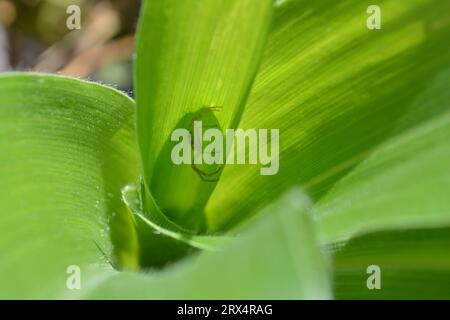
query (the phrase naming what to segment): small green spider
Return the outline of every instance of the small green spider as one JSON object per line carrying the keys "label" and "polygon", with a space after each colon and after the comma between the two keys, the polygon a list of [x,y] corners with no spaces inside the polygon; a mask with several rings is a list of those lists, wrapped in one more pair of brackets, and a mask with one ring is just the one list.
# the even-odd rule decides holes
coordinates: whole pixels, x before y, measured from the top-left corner
{"label": "small green spider", "polygon": [[[208,124],[203,126],[203,128],[219,128],[219,124],[218,124],[216,119],[213,114],[213,112],[219,112],[224,108],[221,106],[211,106],[207,107],[204,107],[195,113],[191,121],[190,127],[191,145],[192,149],[198,151],[202,153],[201,146],[195,144],[195,142],[192,138],[194,130],[194,125],[196,121],[213,120],[211,121],[216,122],[216,124]],[[210,182],[216,182],[220,179],[218,176],[224,166],[219,166],[216,170],[209,172],[205,171],[201,169],[193,162],[191,164],[192,169],[196,172],[203,181]],[[213,115],[212,119],[208,119],[209,115]]]}

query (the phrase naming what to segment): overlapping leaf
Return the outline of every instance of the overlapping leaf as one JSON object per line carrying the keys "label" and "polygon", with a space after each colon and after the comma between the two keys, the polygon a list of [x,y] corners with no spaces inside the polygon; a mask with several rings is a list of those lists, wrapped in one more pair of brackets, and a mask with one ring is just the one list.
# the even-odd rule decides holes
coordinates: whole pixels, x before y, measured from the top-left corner
{"label": "overlapping leaf", "polygon": [[112,273],[106,278],[99,277],[94,286],[86,288],[86,295],[82,298],[135,299],[300,299],[328,299],[332,297],[327,262],[316,242],[314,227],[306,211],[311,202],[300,189],[294,189],[285,194],[282,198],[259,214],[259,219],[238,238],[222,246],[220,251],[204,253],[190,261],[185,262],[161,272],[148,274]]}
{"label": "overlapping leaf", "polygon": [[171,158],[170,138],[173,131],[180,128],[190,130],[194,121],[204,119],[203,109],[216,117],[217,129],[234,128],[239,121],[250,89],[259,64],[270,23],[273,4],[273,0],[239,0],[217,1],[213,0],[195,1],[165,0],[167,1],[147,1],[142,10],[137,49],[136,73],[135,77],[138,109],[138,134],[144,171],[145,182],[157,204],[166,215],[179,224],[194,231],[204,231],[206,225],[203,213],[203,208],[215,186],[214,182],[206,181],[189,165],[177,166],[172,163]]}
{"label": "overlapping leaf", "polygon": [[[424,123],[413,127],[385,143],[376,150],[349,174],[335,185],[328,194],[319,201],[314,210],[325,242],[346,240],[350,237],[363,232],[400,228],[412,228],[450,226],[450,200],[446,192],[450,187],[450,114],[450,99],[447,91],[441,89],[450,86],[450,72],[445,72],[429,85],[431,86],[411,106],[403,119],[399,120],[397,131],[412,120],[423,119]],[[424,114],[446,109],[446,113],[441,113],[425,122]]]}
{"label": "overlapping leaf", "polygon": [[[139,168],[134,141],[132,101],[116,91],[83,81],[46,75],[22,74],[0,76],[0,184],[4,190],[0,195],[0,283],[0,295],[11,297],[74,297],[65,287],[66,266],[76,264],[83,269],[83,288],[75,298],[330,298],[327,271],[306,212],[311,206],[301,191],[294,191],[267,211],[276,211],[242,238],[224,246],[223,251],[206,251],[184,263],[153,274],[117,273],[108,266],[104,269],[95,264],[104,264],[103,250],[109,258],[114,247],[118,267],[163,266],[212,240],[192,234],[207,225],[209,231],[225,231],[257,213],[294,184],[301,184],[317,203],[312,209],[322,244],[344,241],[335,253],[335,289],[338,297],[447,297],[435,284],[449,279],[449,261],[446,250],[450,220],[449,201],[445,192],[450,186],[450,134],[449,97],[450,31],[449,4],[430,0],[378,1],[382,11],[382,30],[368,30],[365,25],[369,1],[285,1],[275,5],[275,18],[260,71],[246,103],[259,62],[272,11],[272,1],[249,0],[196,2],[168,0],[147,2],[142,17],[137,53],[138,131],[146,189],[137,204],[121,202],[120,191],[126,184],[139,182]],[[276,128],[281,130],[281,169],[279,175],[262,177],[257,167],[227,166],[218,184],[202,181],[191,168],[182,173],[168,166],[166,147],[172,130],[204,116],[197,111],[210,108],[220,129],[238,126],[245,128]],[[378,263],[383,271],[382,291],[367,291],[365,267]],[[207,201],[207,222],[202,212]]]}
{"label": "overlapping leaf", "polygon": [[[450,246],[450,230],[446,228],[437,228],[435,229],[422,229],[387,231],[373,233],[353,239],[336,252],[334,267],[334,291],[337,299],[450,299],[449,287],[450,283],[450,256],[447,251]],[[367,281],[372,284],[370,277],[374,272],[367,272],[368,266],[378,266],[379,289],[368,290]]]}
{"label": "overlapping leaf", "polygon": [[[274,26],[269,36],[262,66],[254,85],[240,126],[244,128],[280,128],[280,172],[274,176],[259,176],[259,168],[248,166],[227,166],[206,208],[210,230],[229,229],[267,203],[292,184],[301,184],[314,199],[320,198],[340,178],[387,138],[400,132],[398,122],[406,115],[411,104],[443,68],[449,67],[450,19],[448,14],[450,3],[442,2],[439,6],[432,0],[396,1],[378,1],[381,11],[382,30],[369,30],[366,26],[367,15],[366,10],[372,2],[355,0],[335,1],[328,0],[310,1],[283,1],[276,9]],[[415,126],[433,116],[438,117],[448,108],[440,106],[406,121],[402,130]]]}

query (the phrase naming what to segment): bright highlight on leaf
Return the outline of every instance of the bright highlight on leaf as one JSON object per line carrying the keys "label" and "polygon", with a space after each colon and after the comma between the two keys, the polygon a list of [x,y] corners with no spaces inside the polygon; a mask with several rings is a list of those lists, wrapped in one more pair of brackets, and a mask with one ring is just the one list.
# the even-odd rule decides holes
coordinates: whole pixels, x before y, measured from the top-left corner
{"label": "bright highlight on leaf", "polygon": [[[259,168],[247,166],[229,166],[225,168],[220,181],[205,208],[211,230],[229,229],[274,199],[291,185],[302,185],[314,199],[320,199],[334,183],[371,153],[373,149],[391,136],[399,133],[399,120],[410,117],[401,130],[416,126],[433,116],[438,117],[448,109],[448,104],[438,104],[423,115],[409,116],[411,105],[420,93],[425,90],[440,72],[450,66],[449,44],[450,36],[449,2],[443,1],[439,7],[434,0],[395,1],[377,1],[383,13],[383,29],[374,31],[366,29],[366,8],[372,3],[356,0],[337,1],[323,0],[319,1],[286,1],[275,8],[273,27],[270,32],[261,67],[253,87],[239,127],[245,128],[280,128],[280,173],[269,179],[259,175]],[[442,86],[439,93],[447,92]]]}

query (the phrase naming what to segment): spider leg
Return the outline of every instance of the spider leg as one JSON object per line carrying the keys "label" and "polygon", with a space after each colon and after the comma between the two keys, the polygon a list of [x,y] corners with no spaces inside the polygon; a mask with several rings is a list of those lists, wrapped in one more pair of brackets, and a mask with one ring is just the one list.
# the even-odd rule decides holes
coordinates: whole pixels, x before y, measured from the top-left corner
{"label": "spider leg", "polygon": [[196,172],[203,181],[210,182],[215,182],[219,180],[218,178],[210,179],[208,179],[208,178],[217,174],[222,170],[222,167],[220,167],[216,170],[212,172],[205,172],[197,168],[195,164],[191,164],[192,169]]}
{"label": "spider leg", "polygon": [[219,112],[223,110],[223,106],[207,106],[209,107],[204,107],[214,112]]}
{"label": "spider leg", "polygon": [[[197,112],[191,121],[191,126],[189,131],[191,136],[190,143],[191,141],[191,147],[194,151],[196,150],[201,152],[200,147],[195,144],[195,139],[192,139],[194,129],[194,125],[196,121],[201,121],[204,115],[210,112],[219,112],[224,108],[221,106],[205,106]],[[203,181],[210,182],[215,182],[219,180],[218,178],[209,178],[218,174],[223,168],[221,165],[218,169],[211,172],[205,172],[199,169],[193,162],[191,165],[192,169],[196,172]],[[217,128],[217,126],[213,125],[207,125],[202,128]]]}

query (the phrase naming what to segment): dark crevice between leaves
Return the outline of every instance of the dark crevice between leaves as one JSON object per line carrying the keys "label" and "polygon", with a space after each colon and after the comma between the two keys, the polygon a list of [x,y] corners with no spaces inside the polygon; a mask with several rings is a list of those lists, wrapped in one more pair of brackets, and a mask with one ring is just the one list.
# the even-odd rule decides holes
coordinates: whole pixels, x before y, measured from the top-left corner
{"label": "dark crevice between leaves", "polygon": [[218,251],[218,242],[228,241],[226,237],[218,236],[206,236],[196,235],[188,230],[184,229],[169,219],[159,208],[152,197],[146,189],[142,179],[140,183],[127,185],[122,190],[122,197],[123,201],[126,205],[133,220],[139,243],[139,262],[140,268],[145,270],[152,269],[160,269],[202,250]]}
{"label": "dark crevice between leaves", "polygon": [[207,225],[205,215],[203,210],[220,178],[223,169],[223,165],[217,164],[195,164],[194,158],[199,154],[203,153],[205,148],[205,144],[199,145],[194,139],[195,135],[202,133],[196,133],[194,128],[195,122],[201,122],[203,130],[214,128],[222,131],[218,120],[215,113],[220,111],[221,107],[203,107],[196,112],[188,113],[180,120],[172,131],[180,129],[185,129],[189,136],[181,139],[189,139],[190,151],[190,160],[191,164],[175,164],[171,156],[175,146],[181,142],[173,141],[169,138],[164,145],[157,159],[153,172],[150,189],[153,196],[160,209],[166,216],[177,224],[195,233],[205,233]]}

